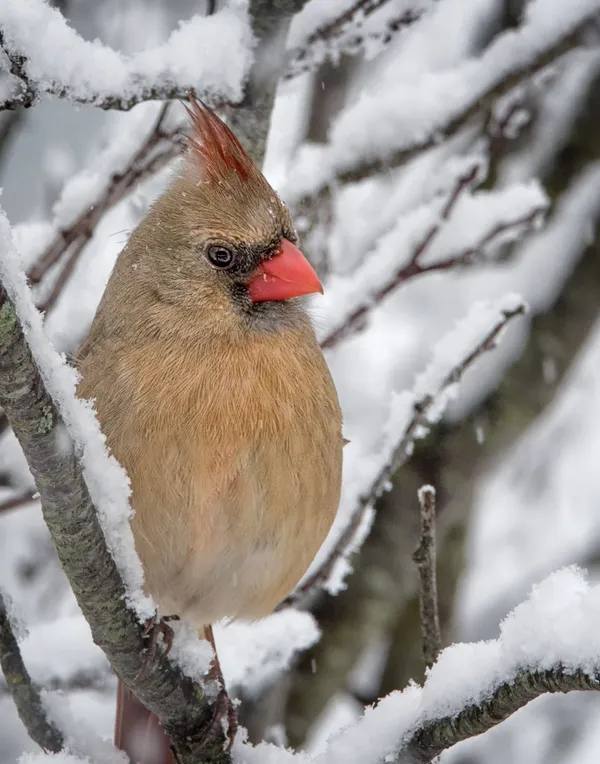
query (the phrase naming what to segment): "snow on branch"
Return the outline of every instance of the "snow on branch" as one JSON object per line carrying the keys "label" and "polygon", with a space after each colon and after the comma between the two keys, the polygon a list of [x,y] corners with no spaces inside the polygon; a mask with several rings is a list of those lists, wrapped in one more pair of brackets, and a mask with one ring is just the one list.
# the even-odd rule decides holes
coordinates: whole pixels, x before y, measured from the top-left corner
{"label": "snow on branch", "polygon": [[[538,183],[516,184],[505,189],[469,196],[465,194],[480,178],[480,165],[474,164],[456,180],[437,212],[430,204],[417,209],[399,220],[394,228],[380,240],[376,248],[351,276],[339,276],[331,279],[325,297],[328,308],[328,327],[320,345],[325,349],[332,348],[348,336],[364,328],[370,312],[398,288],[409,280],[429,273],[446,271],[463,266],[471,266],[502,244],[518,239],[541,224],[548,205],[547,197]],[[410,251],[408,261],[398,267],[398,251]]]}
{"label": "snow on branch", "polygon": [[[371,54],[385,45],[401,30],[417,22],[437,0],[413,0],[408,7],[397,10],[394,3],[389,0],[355,0],[346,11],[332,19],[327,20],[311,32],[289,52],[291,59],[284,79],[290,79],[301,74],[315,70],[327,60],[337,62],[342,54],[355,54],[361,51]],[[306,13],[307,20],[315,16],[313,6],[308,6]]]}
{"label": "snow on branch", "polygon": [[223,738],[221,730],[207,731],[213,713],[200,682],[211,657],[194,635],[179,634],[173,649],[177,664],[158,653],[154,671],[142,671],[146,646],[142,622],[156,614],[154,603],[143,593],[143,571],[135,550],[129,519],[129,483],[123,470],[108,452],[91,404],[75,397],[76,374],[50,346],[43,329],[41,315],[35,310],[5,214],[0,212],[0,402],[23,449],[41,497],[43,513],[64,571],[70,580],[79,605],[90,626],[95,642],[103,649],[115,671],[147,707],[158,716],[184,764],[202,760],[223,764],[230,759],[223,751]]}
{"label": "snow on branch", "polygon": [[[600,586],[591,587],[581,571],[575,568],[567,568],[552,575],[533,589],[532,594],[503,621],[498,639],[472,644],[454,644],[441,652],[435,664],[429,669],[423,687],[412,684],[402,691],[393,692],[368,709],[358,723],[347,728],[332,739],[323,753],[311,759],[312,764],[381,764],[429,763],[443,751],[466,739],[485,732],[506,719],[535,698],[547,693],[600,690]],[[243,764],[305,764],[308,758],[264,744],[254,747],[245,746],[237,751]]]}
{"label": "snow on branch", "polygon": [[52,236],[28,271],[28,276],[32,284],[39,284],[52,267],[66,255],[66,260],[50,291],[38,304],[39,310],[47,312],[54,306],[74,269],[86,245],[92,238],[98,224],[106,213],[135,189],[162,169],[181,152],[184,140],[184,128],[180,121],[168,121],[171,104],[166,103],[160,109],[149,132],[141,139],[139,133],[146,128],[148,112],[143,113],[135,128],[124,139],[122,132],[96,159],[93,167],[86,168],[69,180],[54,208],[54,219],[51,224]]}
{"label": "snow on branch", "polygon": [[454,68],[425,74],[417,81],[386,83],[379,91],[363,93],[355,103],[344,111],[332,128],[329,144],[323,147],[304,147],[290,171],[286,198],[293,202],[315,194],[333,182],[342,183],[355,182],[403,164],[420,153],[455,135],[473,120],[490,109],[494,102],[571,51],[586,44],[586,32],[592,34],[600,12],[600,0],[581,0],[576,3],[556,3],[552,0],[537,0],[526,13],[526,21],[519,29],[503,33],[477,58],[471,59]]}
{"label": "snow on branch", "polygon": [[[97,227],[107,212],[138,188],[140,184],[156,175],[181,152],[184,141],[184,125],[180,119],[173,119],[172,104],[163,104],[156,113],[154,105],[146,104],[129,120],[127,130],[120,129],[104,150],[97,155],[93,163],[69,179],[54,206],[52,222],[44,225],[25,223],[15,227],[14,233],[21,246],[21,253],[26,262],[28,279],[38,288],[37,308],[47,313],[55,306],[87,245],[93,237]],[[31,491],[24,491],[0,503],[0,513],[22,506],[33,500],[35,494]],[[0,434],[8,425],[5,415],[0,411]],[[49,288],[45,289],[44,279],[51,273],[54,278]]]}
{"label": "snow on branch", "polygon": [[[377,498],[390,487],[390,479],[411,455],[415,438],[424,438],[432,424],[440,419],[448,402],[456,393],[458,385],[467,371],[474,366],[481,356],[495,348],[501,334],[508,324],[526,311],[524,303],[513,295],[508,295],[496,304],[476,304],[452,332],[444,337],[435,348],[432,360],[424,372],[416,378],[413,390],[397,394],[392,401],[383,441],[377,455],[361,455],[352,466],[354,473],[348,482],[347,493],[358,498],[345,527],[321,563],[279,607],[306,608],[316,590],[324,588],[334,593],[343,588],[343,580],[349,569],[348,559],[360,546],[369,530],[373,514],[373,506]],[[348,502],[348,497],[344,497],[343,503]]]}
{"label": "snow on branch", "polygon": [[32,105],[40,95],[46,93],[83,104],[89,104],[105,109],[128,110],[141,101],[185,98],[191,90],[207,101],[238,101],[242,96],[243,84],[251,65],[253,38],[248,20],[247,1],[233,0],[224,9],[209,17],[197,15],[179,25],[164,44],[130,57],[125,56],[97,41],[86,41],[69,25],[62,14],[42,0],[20,0],[0,4],[0,45],[6,58],[4,66],[15,78],[15,94],[0,104],[0,110]]}
{"label": "snow on branch", "polygon": [[0,665],[20,718],[26,728],[29,735],[43,750],[58,753],[64,748],[64,742],[62,734],[53,722],[49,720],[38,689],[34,684],[28,672],[22,657],[16,637],[12,627],[4,596],[0,590]]}

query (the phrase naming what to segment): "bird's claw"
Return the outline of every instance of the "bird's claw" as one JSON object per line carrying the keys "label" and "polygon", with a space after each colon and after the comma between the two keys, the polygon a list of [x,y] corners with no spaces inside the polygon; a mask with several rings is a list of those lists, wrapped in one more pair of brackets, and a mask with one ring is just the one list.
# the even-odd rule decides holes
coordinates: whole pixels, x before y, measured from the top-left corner
{"label": "bird's claw", "polygon": [[167,621],[178,620],[178,616],[170,616],[160,617],[156,615],[147,620],[142,634],[143,638],[148,640],[147,652],[141,668],[136,678],[137,679],[145,676],[151,664],[155,659],[157,654],[159,641],[162,635],[164,646],[164,656],[168,655],[172,647],[174,638],[174,631]]}
{"label": "bird's claw", "polygon": [[234,704],[224,687],[219,692],[214,707],[213,716],[204,733],[203,740],[218,738],[223,731],[226,737],[226,750],[230,750],[233,745],[238,728],[237,713]]}

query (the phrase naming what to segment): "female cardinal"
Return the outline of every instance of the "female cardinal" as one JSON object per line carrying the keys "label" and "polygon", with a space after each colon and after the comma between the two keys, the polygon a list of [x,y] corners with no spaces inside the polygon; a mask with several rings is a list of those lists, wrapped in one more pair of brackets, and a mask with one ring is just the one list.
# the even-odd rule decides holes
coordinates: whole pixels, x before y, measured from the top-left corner
{"label": "female cardinal", "polygon": [[[222,619],[258,619],[269,614],[302,577],[330,529],[339,502],[342,454],[341,414],[336,391],[301,297],[323,291],[318,278],[299,248],[289,212],[226,125],[204,105],[192,99],[190,148],[180,171],[133,234],[115,266],[87,338],[76,355],[81,377],[78,395],[95,400],[97,414],[111,451],[128,472],[132,487],[133,535],[144,569],[147,589],[157,602],[160,615],[185,618],[212,640],[211,625]],[[121,687],[115,742],[137,762],[142,757],[131,729],[144,716],[135,698]],[[157,760],[146,754],[144,764]]]}

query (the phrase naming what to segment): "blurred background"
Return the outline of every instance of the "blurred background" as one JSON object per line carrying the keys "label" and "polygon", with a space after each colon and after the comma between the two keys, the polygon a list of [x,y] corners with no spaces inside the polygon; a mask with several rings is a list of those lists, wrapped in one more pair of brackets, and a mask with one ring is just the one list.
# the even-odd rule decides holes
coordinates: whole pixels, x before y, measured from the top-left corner
{"label": "blurred background", "polygon": [[[372,311],[366,329],[337,344],[327,355],[343,404],[349,459],[375,448],[386,421],[391,393],[410,388],[429,360],[432,349],[475,302],[517,292],[530,304],[531,312],[469,376],[446,416],[416,447],[410,461],[394,476],[392,489],[379,500],[371,534],[352,561],[354,571],[338,596],[323,595],[310,607],[322,631],[320,641],[296,658],[290,671],[243,697],[242,720],[256,741],[265,736],[317,752],[331,733],[355,720],[376,698],[423,678],[416,569],[412,560],[418,533],[417,488],[427,482],[437,488],[439,520],[438,576],[444,643],[495,638],[502,618],[527,595],[533,584],[561,566],[578,563],[596,577],[600,558],[600,152],[600,55],[592,46],[567,53],[545,75],[523,80],[505,99],[488,104],[453,138],[355,183],[338,184],[329,194],[309,197],[297,193],[298,180],[364,94],[398,103],[406,83],[423,82],[422,99],[445,97],[426,84],[445,72],[476,65],[498,38],[525,23],[528,0],[444,0],[416,3],[375,1],[360,30],[365,44],[352,45],[352,29],[316,70],[280,81],[264,167],[269,179],[295,210],[305,250],[326,281],[351,277],[370,252],[397,230],[398,263],[410,254],[403,250],[402,221],[453,187],[452,163],[465,168],[474,156],[487,169],[477,190],[436,244],[438,256],[467,246],[469,229],[494,193],[538,179],[550,201],[546,227],[498,247],[472,264],[410,280]],[[0,442],[0,583],[9,591],[29,632],[35,678],[65,693],[73,714],[107,737],[112,735],[115,683],[101,659],[87,649],[91,638],[85,629],[52,631],[52,624],[75,617],[78,610],[57,561],[37,503],[23,498],[32,488],[31,478],[10,432],[4,430]],[[45,97],[33,108],[0,113],[0,181],[3,205],[32,263],[66,181],[93,163],[120,134],[151,127],[157,112],[145,104],[124,115]],[[442,754],[443,764],[596,764],[600,747],[600,696],[577,693],[537,700],[492,731]],[[117,253],[168,177],[168,166],[140,184],[101,219],[47,317],[47,329],[59,349],[71,353],[85,335]],[[84,39],[96,38],[127,55],[162,43],[181,20],[206,9],[203,0],[55,0]],[[0,764],[14,764],[23,750],[35,750],[20,724],[5,684],[0,680]],[[290,28],[288,48],[295,49],[320,25],[351,7],[351,0],[310,0]],[[326,308],[316,302],[313,309],[316,326],[327,325]],[[419,11],[405,24],[408,6]],[[8,87],[6,74],[0,73],[0,88]]]}

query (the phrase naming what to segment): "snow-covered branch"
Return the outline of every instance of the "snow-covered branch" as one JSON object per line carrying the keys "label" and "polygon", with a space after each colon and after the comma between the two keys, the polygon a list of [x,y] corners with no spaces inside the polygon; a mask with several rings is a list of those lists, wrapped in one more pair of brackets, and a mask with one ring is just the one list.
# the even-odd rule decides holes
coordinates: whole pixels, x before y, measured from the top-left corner
{"label": "snow-covered branch", "polygon": [[[414,0],[410,6],[397,11],[389,0],[357,0],[341,14],[326,21],[313,31],[289,53],[291,59],[284,79],[290,79],[301,74],[315,70],[326,60],[337,61],[342,54],[355,54],[361,50],[371,50],[376,45],[380,47],[388,43],[401,30],[417,22],[437,0]],[[377,13],[377,17],[374,24],[369,24],[370,17]],[[389,6],[389,12],[379,13],[385,6]]]}
{"label": "snow-covered branch", "polygon": [[128,482],[118,463],[107,454],[92,408],[75,397],[75,374],[50,347],[44,333],[40,314],[35,310],[5,214],[0,215],[0,401],[25,454],[41,498],[44,515],[62,565],[93,634],[94,640],[104,651],[117,674],[159,718],[183,762],[210,761],[227,763],[221,731],[207,734],[212,711],[200,681],[206,665],[185,655],[185,644],[176,649],[186,666],[194,666],[194,678],[184,675],[178,665],[157,654],[155,671],[143,671],[146,643],[141,622],[154,615],[154,605],[143,593],[143,575],[129,526]]}
{"label": "snow-covered branch", "polygon": [[[162,106],[149,132],[138,145],[138,131],[132,131],[130,140],[123,141],[122,135],[98,157],[93,168],[88,168],[70,180],[55,207],[55,218],[51,225],[55,232],[28,271],[28,276],[32,284],[39,284],[51,268],[66,255],[66,259],[50,290],[38,304],[40,310],[47,312],[54,306],[76,265],[86,245],[92,238],[98,224],[107,212],[145,181],[157,173],[181,152],[184,140],[184,131],[180,121],[169,125],[168,116],[170,103]],[[128,156],[129,142],[132,147]]]}
{"label": "snow-covered branch", "polygon": [[29,736],[44,750],[56,753],[60,752],[64,745],[63,736],[54,723],[49,720],[38,689],[33,683],[23,660],[7,609],[4,597],[0,590],[0,666],[4,675],[7,686],[10,691],[19,715],[28,732]]}
{"label": "snow-covered branch", "polygon": [[40,95],[45,93],[83,104],[89,104],[105,109],[128,110],[141,101],[185,98],[192,90],[200,97],[213,102],[237,101],[242,97],[243,85],[252,61],[252,35],[248,21],[247,4],[242,0],[230,3],[221,11],[209,17],[197,15],[180,25],[164,44],[131,57],[124,56],[97,41],[91,42],[83,40],[60,13],[42,0],[31,0],[25,3],[3,3],[0,7],[0,45],[8,63],[5,67],[15,79],[15,94],[0,104],[0,110],[32,105]]}
{"label": "snow-covered branch", "polygon": [[[466,739],[489,730],[538,697],[547,693],[600,690],[600,646],[598,624],[598,601],[600,587],[591,587],[579,569],[567,568],[552,575],[535,588],[528,599],[517,607],[503,622],[498,639],[472,644],[455,644],[443,650],[429,671],[423,687],[413,684],[403,690],[392,693],[367,710],[360,721],[332,738],[324,752],[311,760],[316,764],[378,764],[383,761],[399,764],[429,763],[443,751]],[[250,750],[245,746],[239,758],[247,764],[260,764],[266,760],[275,764],[292,764],[299,760],[297,755],[282,750],[278,756],[272,747],[264,744]]]}
{"label": "snow-covered branch", "polygon": [[365,488],[358,488],[358,500],[344,529],[323,561],[278,608],[289,606],[304,608],[320,588],[329,586],[330,579],[335,581],[332,588],[337,590],[341,587],[335,572],[339,566],[347,574],[347,558],[357,550],[370,526],[375,500],[390,487],[390,479],[411,455],[415,439],[424,437],[432,424],[442,416],[447,403],[465,374],[482,355],[494,349],[503,330],[515,318],[525,313],[525,305],[513,296],[507,296],[497,306],[476,305],[465,319],[438,344],[429,367],[417,379],[413,390],[397,395],[392,402],[385,438],[376,459],[364,459],[361,466],[362,473],[354,477],[357,487],[366,482]]}
{"label": "snow-covered branch", "polygon": [[[347,337],[363,328],[371,311],[402,285],[415,277],[472,265],[482,258],[495,246],[515,240],[539,226],[547,209],[547,201],[544,193],[536,183],[507,189],[494,199],[499,208],[497,214],[492,205],[493,197],[488,195],[482,198],[491,217],[488,224],[484,219],[481,234],[472,222],[460,219],[455,222],[467,232],[472,227],[477,237],[466,246],[459,246],[456,251],[426,259],[435,252],[435,246],[441,233],[447,229],[458,204],[467,191],[478,180],[479,166],[474,164],[458,178],[442,204],[438,214],[434,212],[433,222],[426,224],[425,233],[411,240],[413,225],[422,230],[422,215],[431,216],[431,206],[411,213],[409,219],[401,219],[390,233],[381,240],[376,250],[367,257],[355,273],[332,280],[330,294],[326,298],[332,306],[329,326],[321,341],[321,347],[330,349]],[[411,249],[409,259],[399,266],[397,251]],[[471,200],[475,205],[478,200],[475,196]]]}
{"label": "snow-covered branch", "polygon": [[[569,53],[588,42],[588,33],[593,35],[600,8],[599,0],[593,0],[562,6],[559,14],[552,0],[539,0],[527,21],[518,30],[504,33],[480,56],[455,68],[426,74],[423,79],[395,86],[393,98],[383,98],[380,91],[365,93],[351,106],[346,109],[332,128],[329,144],[323,147],[307,147],[307,153],[301,151],[291,173],[287,198],[295,201],[315,195],[331,184],[355,182],[404,164],[425,150],[436,146],[455,135],[479,116],[487,114],[495,102]],[[431,95],[425,102],[421,95],[425,90]]]}

